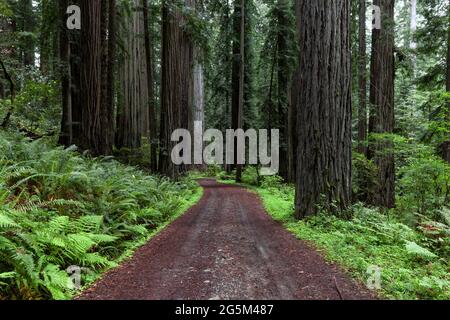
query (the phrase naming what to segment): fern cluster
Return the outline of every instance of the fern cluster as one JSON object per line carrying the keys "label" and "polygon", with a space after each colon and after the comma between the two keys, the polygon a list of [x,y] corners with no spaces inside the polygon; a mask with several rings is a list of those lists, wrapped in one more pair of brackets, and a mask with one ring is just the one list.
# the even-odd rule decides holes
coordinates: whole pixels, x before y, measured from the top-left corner
{"label": "fern cluster", "polygon": [[0,298],[35,299],[44,298],[65,299],[71,297],[77,289],[74,285],[67,270],[74,266],[90,271],[80,273],[84,281],[92,280],[100,271],[115,265],[114,261],[137,242],[143,239],[153,230],[171,218],[182,204],[196,191],[196,185],[188,180],[175,183],[163,178],[148,175],[136,168],[123,165],[109,158],[89,159],[78,154],[74,148],[66,149],[55,147],[48,141],[27,141],[23,136],[0,133]]}

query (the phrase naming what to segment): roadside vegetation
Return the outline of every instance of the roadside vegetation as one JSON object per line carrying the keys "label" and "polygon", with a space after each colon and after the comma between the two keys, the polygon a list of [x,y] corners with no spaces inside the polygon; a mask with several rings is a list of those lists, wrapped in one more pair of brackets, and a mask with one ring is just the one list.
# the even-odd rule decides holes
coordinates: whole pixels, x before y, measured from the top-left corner
{"label": "roadside vegetation", "polygon": [[[368,196],[361,193],[376,175],[376,166],[356,153],[353,160],[354,178],[353,182],[354,204],[346,211],[337,215],[319,207],[320,214],[303,220],[297,220],[294,216],[295,189],[293,185],[284,184],[279,176],[259,177],[255,167],[247,167],[243,174],[243,184],[259,194],[268,213],[301,240],[305,240],[318,249],[326,259],[337,263],[365,285],[371,275],[368,270],[380,267],[381,275],[381,287],[378,293],[381,297],[393,299],[450,299],[450,209],[448,209],[450,173],[449,165],[437,157],[434,157],[426,146],[412,143],[397,137],[396,149],[397,161],[401,166],[398,170],[397,183],[398,207],[390,210],[382,210],[358,200]],[[217,177],[221,182],[234,183],[234,175],[223,171],[218,167],[210,167],[206,175]]]}
{"label": "roadside vegetation", "polygon": [[74,148],[57,147],[50,139],[29,140],[18,134],[0,132],[0,299],[70,299],[77,291],[75,279],[70,279],[71,273],[80,271],[82,286],[92,282],[103,272],[128,256],[158,230],[183,212],[200,198],[201,191],[197,184],[187,179],[172,183],[168,179],[149,175],[139,169],[121,164],[110,158],[89,158],[78,154]]}

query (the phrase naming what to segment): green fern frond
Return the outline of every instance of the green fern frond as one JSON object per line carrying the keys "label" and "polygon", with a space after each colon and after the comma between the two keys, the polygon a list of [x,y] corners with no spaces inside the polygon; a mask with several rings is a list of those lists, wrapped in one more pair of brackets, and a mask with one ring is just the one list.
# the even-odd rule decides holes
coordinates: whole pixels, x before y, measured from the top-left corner
{"label": "green fern frond", "polygon": [[49,227],[53,232],[58,233],[56,232],[61,232],[66,229],[70,222],[70,220],[68,216],[58,216],[54,218],[49,222]]}
{"label": "green fern frond", "polygon": [[105,234],[91,234],[89,233],[85,235],[88,237],[97,244],[108,243],[116,241],[119,238],[117,237]]}
{"label": "green fern frond", "polygon": [[17,252],[12,257],[17,270],[21,274],[22,280],[30,283],[27,283],[36,289],[39,285],[39,280],[38,275],[36,271],[34,260],[31,254],[27,253]]}
{"label": "green fern frond", "polygon": [[60,270],[58,266],[52,264],[48,264],[42,272],[44,280],[43,283],[44,287],[48,289],[55,300],[64,300],[68,298],[67,290],[73,289],[73,285],[68,275],[65,271]]}
{"label": "green fern frond", "polygon": [[103,222],[103,216],[82,216],[76,221],[74,227],[76,231],[81,232],[98,232],[100,229]]}
{"label": "green fern frond", "polygon": [[96,243],[85,234],[72,234],[67,236],[67,242],[69,246],[77,252],[80,253],[84,253],[89,251]]}
{"label": "green fern frond", "polygon": [[113,262],[102,256],[97,253],[88,253],[83,256],[83,257],[80,262],[82,262],[83,266],[95,266],[104,267],[115,267],[118,265],[114,262]]}
{"label": "green fern frond", "polygon": [[13,271],[14,272],[8,272],[0,273],[0,279],[12,279],[16,277],[17,275],[17,273]]}
{"label": "green fern frond", "polygon": [[0,214],[0,230],[3,229],[9,229],[18,227],[18,224],[12,219],[5,215],[1,213]]}
{"label": "green fern frond", "polygon": [[5,252],[9,254],[16,251],[17,245],[7,238],[4,237],[0,235],[0,253],[3,252]]}

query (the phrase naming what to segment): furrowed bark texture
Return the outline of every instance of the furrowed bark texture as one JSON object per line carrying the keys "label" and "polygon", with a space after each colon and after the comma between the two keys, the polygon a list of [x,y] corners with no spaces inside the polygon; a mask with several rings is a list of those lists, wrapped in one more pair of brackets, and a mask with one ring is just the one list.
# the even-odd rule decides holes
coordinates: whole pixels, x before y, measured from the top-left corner
{"label": "furrowed bark texture", "polygon": [[318,205],[331,209],[344,209],[349,205],[351,198],[351,85],[350,23],[350,0],[299,0],[300,28],[300,56],[299,65],[300,71],[298,105],[298,155],[297,162],[298,174],[296,180],[296,217],[301,218],[316,214],[318,210]]}
{"label": "furrowed bark texture", "polygon": [[[376,134],[388,134],[393,133],[394,127],[394,0],[375,0],[374,5],[379,6],[381,10],[381,29],[373,29],[372,42],[371,73],[370,102],[369,132]],[[374,204],[387,208],[393,208],[395,205],[395,172],[394,157],[392,147],[392,143],[389,138],[376,138],[369,148],[369,157],[374,159],[379,168],[378,191]]]}

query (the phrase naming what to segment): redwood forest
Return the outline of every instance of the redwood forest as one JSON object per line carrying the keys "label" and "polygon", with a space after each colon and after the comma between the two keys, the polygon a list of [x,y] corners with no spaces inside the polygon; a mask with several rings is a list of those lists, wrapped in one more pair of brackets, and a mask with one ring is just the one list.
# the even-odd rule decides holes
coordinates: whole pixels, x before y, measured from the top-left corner
{"label": "redwood forest", "polygon": [[[0,300],[450,300],[450,0],[0,0]],[[247,315],[269,315],[274,309],[264,304],[223,310],[224,314]],[[183,307],[174,311],[175,315],[211,315],[215,310]]]}

